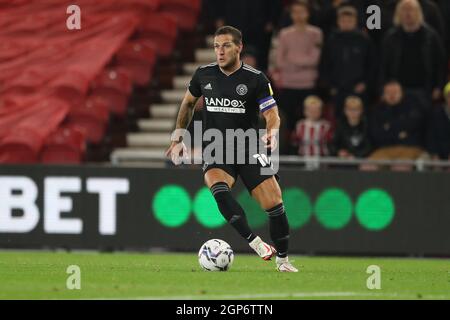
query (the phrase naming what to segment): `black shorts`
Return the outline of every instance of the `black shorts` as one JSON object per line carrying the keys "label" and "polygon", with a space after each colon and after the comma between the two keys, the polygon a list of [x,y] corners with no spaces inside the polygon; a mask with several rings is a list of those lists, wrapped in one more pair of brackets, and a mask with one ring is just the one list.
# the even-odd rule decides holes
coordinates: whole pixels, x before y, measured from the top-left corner
{"label": "black shorts", "polygon": [[205,175],[207,171],[215,168],[217,169],[221,169],[233,177],[236,181],[238,176],[240,176],[242,181],[247,189],[249,193],[260,184],[274,175],[278,182],[280,179],[277,173],[273,170],[273,172],[268,174],[261,174],[262,165],[260,163],[254,164],[218,164],[214,163],[210,164],[203,163],[203,171]]}

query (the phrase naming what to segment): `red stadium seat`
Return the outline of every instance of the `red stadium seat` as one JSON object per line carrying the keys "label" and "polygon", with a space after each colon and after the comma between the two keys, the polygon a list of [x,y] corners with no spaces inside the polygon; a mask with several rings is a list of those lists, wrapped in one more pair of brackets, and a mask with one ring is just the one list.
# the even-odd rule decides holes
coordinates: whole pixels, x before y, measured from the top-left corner
{"label": "red stadium seat", "polygon": [[92,91],[91,96],[94,98],[101,98],[108,102],[108,104],[110,111],[118,115],[124,115],[126,110],[128,99],[132,89],[132,83],[129,75],[125,71],[117,69],[109,69],[104,71],[96,78],[92,84]]}
{"label": "red stadium seat", "polygon": [[50,82],[49,87],[54,89],[55,95],[60,98],[71,104],[71,106],[75,106],[80,105],[83,101],[89,86],[89,80],[82,74],[75,71],[70,71],[68,72],[62,72],[57,78]]}
{"label": "red stadium seat", "polygon": [[132,85],[129,76],[126,72],[121,71],[114,68],[110,68],[105,70],[93,81],[92,85],[92,89],[103,88],[108,88],[113,89],[123,94],[130,94],[132,89]]}
{"label": "red stadium seat", "polygon": [[84,94],[87,92],[89,85],[89,80],[82,74],[78,72],[71,70],[64,70],[66,71],[61,73],[49,84],[51,88],[66,88],[80,94]]}
{"label": "red stadium seat", "polygon": [[[10,113],[5,117],[0,118],[6,127],[3,133],[0,127],[0,161],[8,163],[32,163],[38,161],[38,155],[46,137],[59,126],[68,113],[69,109],[68,104],[61,100],[51,97],[47,98],[27,108],[20,108],[15,112]],[[11,126],[10,117],[14,117],[17,114],[16,122]]]}
{"label": "red stadium seat", "polygon": [[186,30],[195,28],[201,0],[106,0],[98,1],[80,0],[76,3],[83,9],[82,29],[68,31],[65,24],[67,18],[66,7],[73,3],[69,0],[0,0],[0,163],[33,163],[41,160],[46,163],[78,163],[82,161],[86,142],[97,144],[102,143],[109,123],[111,113],[123,117],[126,113],[128,99],[133,90],[133,85],[146,87],[151,82],[157,58],[169,56],[173,53],[179,29]]}
{"label": "red stadium seat", "polygon": [[28,47],[22,43],[21,43],[17,41],[5,41],[0,43],[0,62],[2,61],[6,61],[11,59],[16,58],[28,52]]}
{"label": "red stadium seat", "polygon": [[173,16],[165,14],[157,13],[149,14],[144,22],[140,27],[140,38],[150,39],[155,42],[158,55],[165,56],[169,56],[173,51],[178,31],[177,30],[177,21]]}
{"label": "red stadium seat", "polygon": [[74,126],[82,130],[86,137],[86,141],[96,144],[100,143],[105,134],[109,118],[109,113],[108,102],[103,99],[98,97],[96,98],[90,97],[85,103],[78,107],[72,109],[68,117],[67,127],[72,127]]}
{"label": "red stadium seat", "polygon": [[157,44],[150,40],[142,39],[126,42],[118,52],[117,51],[116,57],[119,61],[126,60],[131,60],[141,62],[145,62],[149,63],[154,64],[155,60],[156,50]]}
{"label": "red stadium seat", "polygon": [[126,43],[118,52],[116,56],[118,69],[123,70],[130,74],[131,79],[136,85],[143,86],[148,84],[152,76],[153,70],[156,60],[156,55],[155,44],[150,40],[142,39]]}
{"label": "red stadium seat", "polygon": [[60,128],[49,136],[46,141],[40,157],[42,163],[66,163],[77,164],[82,162],[85,151],[85,138],[82,132],[73,128],[62,127]]}
{"label": "red stadium seat", "polygon": [[22,127],[10,132],[11,133],[4,137],[0,143],[0,163],[18,163],[23,164],[30,163],[34,163],[38,161],[38,157],[39,151],[43,143],[44,139],[38,130],[31,128]]}
{"label": "red stadium seat", "polygon": [[182,30],[188,31],[192,31],[195,27],[197,23],[198,17],[201,7],[201,0],[166,0],[161,3],[161,12],[172,15],[176,18],[178,27]]}
{"label": "red stadium seat", "polygon": [[21,92],[28,92],[44,85],[46,78],[43,71],[35,69],[33,70],[26,70],[20,73],[15,77],[6,82],[2,89],[2,93]]}

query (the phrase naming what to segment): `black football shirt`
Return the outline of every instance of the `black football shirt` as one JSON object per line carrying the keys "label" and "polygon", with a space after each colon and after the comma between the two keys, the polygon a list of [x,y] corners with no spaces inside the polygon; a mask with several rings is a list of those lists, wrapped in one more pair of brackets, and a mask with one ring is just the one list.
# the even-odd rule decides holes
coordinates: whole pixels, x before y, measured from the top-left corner
{"label": "black football shirt", "polygon": [[[245,131],[249,129],[258,129],[258,125],[259,113],[270,109],[276,106],[276,102],[273,96],[273,92],[269,80],[262,72],[242,63],[240,68],[230,75],[226,75],[220,68],[216,62],[211,64],[199,67],[194,74],[189,85],[189,90],[192,95],[197,97],[203,96],[204,101],[203,114],[203,131],[210,129],[217,129],[222,133],[225,141],[227,128],[234,130],[241,129]],[[208,143],[203,143],[204,148]]]}
{"label": "black football shirt", "polygon": [[192,95],[196,97],[203,96],[204,102],[204,121],[203,126],[205,130],[213,128],[225,132],[226,129],[241,129],[245,130],[251,128],[258,129],[258,113],[268,110],[276,105],[270,83],[266,76],[261,72],[243,63],[239,69],[230,75],[223,73],[217,63],[213,63],[198,68],[193,76],[189,86],[189,90]]}

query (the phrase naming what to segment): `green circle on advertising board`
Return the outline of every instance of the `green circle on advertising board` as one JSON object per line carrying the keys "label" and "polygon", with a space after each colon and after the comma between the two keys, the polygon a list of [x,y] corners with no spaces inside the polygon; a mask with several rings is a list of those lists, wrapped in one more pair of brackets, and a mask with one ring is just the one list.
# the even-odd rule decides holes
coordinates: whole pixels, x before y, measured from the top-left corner
{"label": "green circle on advertising board", "polygon": [[244,211],[246,215],[249,226],[253,228],[258,228],[264,226],[267,222],[268,219],[267,214],[251,196],[247,191],[242,191],[237,198]]}
{"label": "green circle on advertising board", "polygon": [[297,229],[303,226],[310,220],[312,213],[312,204],[310,199],[308,195],[302,189],[296,188],[290,188],[283,191],[283,200],[290,227],[293,229]]}
{"label": "green circle on advertising board", "polygon": [[172,228],[178,227],[186,223],[189,218],[191,209],[191,200],[189,195],[184,188],[176,185],[167,185],[158,190],[153,199],[153,211],[156,219],[164,226]]}
{"label": "green circle on advertising board", "polygon": [[204,187],[198,191],[195,197],[193,204],[193,208],[196,219],[200,224],[207,228],[218,228],[226,224],[226,220],[224,219],[217,206],[217,204],[211,192],[208,188]]}
{"label": "green circle on advertising board", "polygon": [[358,199],[355,210],[357,219],[360,224],[368,230],[377,231],[383,230],[391,224],[395,214],[395,206],[392,197],[384,190],[373,188],[375,189],[370,189],[361,194]]}
{"label": "green circle on advertising board", "polygon": [[351,219],[353,208],[352,201],[349,196],[344,190],[337,188],[330,188],[322,192],[317,199],[315,205],[315,214],[320,224],[327,229],[336,230],[340,229],[346,226]]}

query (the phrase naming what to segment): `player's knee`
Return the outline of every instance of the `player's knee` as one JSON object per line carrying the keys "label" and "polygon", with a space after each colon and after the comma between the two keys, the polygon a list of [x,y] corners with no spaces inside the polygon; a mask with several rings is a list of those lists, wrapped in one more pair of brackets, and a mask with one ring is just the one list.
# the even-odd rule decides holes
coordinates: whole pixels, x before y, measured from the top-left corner
{"label": "player's knee", "polygon": [[263,196],[260,196],[254,197],[262,208],[266,210],[270,209],[282,203],[282,196],[275,193],[274,194],[268,193]]}
{"label": "player's knee", "polygon": [[282,195],[281,190],[275,179],[267,179],[256,188],[252,191],[252,195],[259,203],[262,208],[266,210],[274,207],[282,203]]}
{"label": "player's knee", "polygon": [[281,203],[283,202],[282,197],[281,190],[280,192],[276,192],[274,195],[273,201],[276,205]]}
{"label": "player's knee", "polygon": [[261,202],[262,207],[266,210],[271,209],[283,203],[281,191],[277,188],[273,188],[270,192],[265,192],[263,197],[261,199],[262,204]]}
{"label": "player's knee", "polygon": [[269,201],[266,202],[264,206],[267,209],[265,210],[269,210],[276,207],[283,204],[282,203],[281,196],[278,200],[278,198],[274,198]]}
{"label": "player's knee", "polygon": [[224,183],[230,188],[232,188],[234,184],[234,179],[230,176],[220,169],[212,169],[208,171],[207,171],[204,176],[204,181],[207,186],[211,189],[212,187],[218,183]]}
{"label": "player's knee", "polygon": [[282,197],[281,193],[279,193],[275,191],[275,192],[268,194],[268,195],[264,200],[264,205],[263,203],[264,208],[269,209],[277,206],[281,204],[282,204]]}

